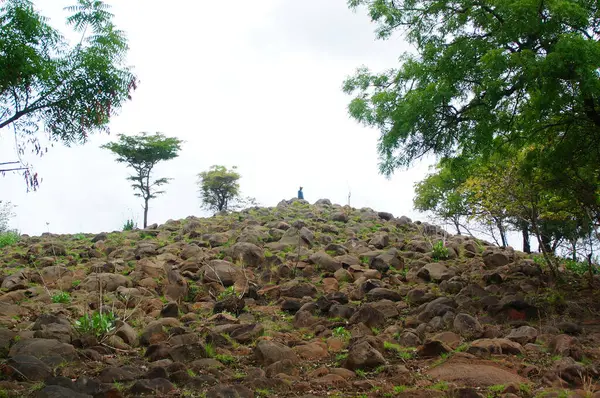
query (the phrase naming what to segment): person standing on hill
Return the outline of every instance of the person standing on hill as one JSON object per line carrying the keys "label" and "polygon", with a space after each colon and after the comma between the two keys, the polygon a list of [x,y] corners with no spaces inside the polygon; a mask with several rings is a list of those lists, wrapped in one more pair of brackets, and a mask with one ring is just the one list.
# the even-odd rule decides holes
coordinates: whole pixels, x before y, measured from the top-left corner
{"label": "person standing on hill", "polygon": [[298,191],[298,199],[304,199],[303,193],[302,189],[303,191],[303,187],[300,187]]}

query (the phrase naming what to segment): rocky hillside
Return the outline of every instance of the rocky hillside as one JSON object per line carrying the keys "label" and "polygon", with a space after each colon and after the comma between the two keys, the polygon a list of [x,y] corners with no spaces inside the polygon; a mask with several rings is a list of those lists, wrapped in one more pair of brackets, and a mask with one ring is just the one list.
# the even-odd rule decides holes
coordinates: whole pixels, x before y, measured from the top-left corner
{"label": "rocky hillside", "polygon": [[565,274],[565,284],[554,286],[542,267],[528,255],[464,236],[452,236],[435,226],[373,210],[343,207],[322,199],[313,205],[293,199],[272,208],[257,208],[203,219],[192,217],[141,230],[84,235],[24,237],[17,244],[0,249],[0,338],[1,366],[0,397],[337,397],[600,397],[600,298],[597,287],[589,289],[587,279]]}

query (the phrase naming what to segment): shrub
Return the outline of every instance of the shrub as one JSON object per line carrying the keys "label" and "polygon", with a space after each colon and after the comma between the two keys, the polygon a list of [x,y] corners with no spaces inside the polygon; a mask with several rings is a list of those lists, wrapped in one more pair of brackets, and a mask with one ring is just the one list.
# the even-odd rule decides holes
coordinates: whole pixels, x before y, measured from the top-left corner
{"label": "shrub", "polygon": [[444,244],[444,242],[440,241],[438,241],[433,247],[433,257],[436,261],[448,259],[449,257],[449,250]]}
{"label": "shrub", "polygon": [[20,237],[19,233],[15,231],[8,231],[4,232],[0,232],[0,248],[13,245],[19,241]]}

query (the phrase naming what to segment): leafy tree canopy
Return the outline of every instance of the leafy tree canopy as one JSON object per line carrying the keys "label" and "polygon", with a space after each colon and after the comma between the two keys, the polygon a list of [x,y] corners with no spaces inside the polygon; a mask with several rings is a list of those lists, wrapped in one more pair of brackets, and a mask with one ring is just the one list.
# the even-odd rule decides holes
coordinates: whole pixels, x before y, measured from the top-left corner
{"label": "leafy tree canopy", "polygon": [[371,18],[377,25],[377,37],[384,39],[400,31],[416,49],[416,53],[404,53],[399,66],[382,73],[374,73],[364,67],[345,81],[344,91],[356,94],[349,106],[349,113],[357,120],[380,130],[379,152],[381,157],[380,169],[389,176],[397,167],[406,166],[428,153],[444,156],[455,156],[461,154],[491,154],[501,145],[537,145],[537,164],[553,169],[557,181],[569,173],[583,173],[584,180],[592,174],[597,182],[600,170],[600,6],[597,0],[508,1],[502,0],[426,0],[348,0],[350,8],[366,6]]}
{"label": "leafy tree canopy", "polygon": [[169,182],[170,178],[161,178],[151,181],[151,174],[154,167],[158,162],[172,159],[177,157],[181,146],[182,141],[173,137],[167,137],[160,133],[156,133],[151,136],[144,132],[136,136],[128,136],[121,134],[118,135],[118,141],[103,145],[102,148],[110,150],[117,155],[117,161],[125,163],[136,172],[127,178],[133,182],[132,187],[137,191],[135,195],[144,199],[144,228],[147,228],[148,204],[149,200],[155,198],[165,192],[155,189]]}
{"label": "leafy tree canopy", "polygon": [[[29,147],[36,155],[46,152],[35,135],[42,127],[51,141],[60,141],[67,145],[86,142],[91,133],[107,131],[110,117],[114,115],[130,97],[137,84],[137,79],[124,63],[128,46],[124,33],[115,26],[108,5],[98,0],[78,0],[77,4],[65,9],[70,13],[66,21],[81,38],[75,45],[70,45],[60,32],[48,24],[48,19],[39,13],[30,0],[2,0],[0,4],[0,132],[6,132],[10,127],[17,137],[19,157]],[[26,173],[27,181],[35,189],[37,185],[37,178]]]}
{"label": "leafy tree canopy", "polygon": [[236,171],[238,167],[234,166],[230,169],[220,165],[212,165],[208,171],[204,171],[198,174],[200,191],[203,206],[207,209],[218,212],[230,210],[234,207],[235,201],[240,198],[240,191],[239,180],[242,176]]}

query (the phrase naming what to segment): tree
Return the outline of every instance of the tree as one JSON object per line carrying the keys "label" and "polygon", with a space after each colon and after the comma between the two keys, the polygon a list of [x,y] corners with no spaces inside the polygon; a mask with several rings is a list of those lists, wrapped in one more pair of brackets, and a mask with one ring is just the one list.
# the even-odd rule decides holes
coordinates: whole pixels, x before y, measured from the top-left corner
{"label": "tree", "polygon": [[461,228],[466,229],[463,223],[463,218],[469,216],[470,212],[466,198],[463,192],[459,190],[466,178],[458,173],[454,173],[447,167],[441,163],[436,166],[437,172],[429,175],[423,180],[415,184],[415,196],[413,200],[414,208],[420,211],[430,211],[436,216],[440,218],[444,221],[451,222],[460,236]]}
{"label": "tree", "polygon": [[13,217],[14,215],[12,211],[14,207],[11,202],[8,202],[0,201],[0,233],[8,230],[8,223],[9,219]]}
{"label": "tree", "polygon": [[372,20],[377,23],[378,38],[386,39],[398,31],[404,31],[406,40],[416,48],[416,53],[403,55],[400,67],[381,73],[372,73],[365,66],[344,82],[344,92],[356,95],[349,105],[349,114],[357,120],[380,130],[379,152],[381,172],[389,176],[397,167],[406,166],[428,153],[444,157],[474,154],[490,155],[506,144],[521,148],[533,145],[534,150],[527,155],[537,163],[523,162],[551,170],[547,183],[564,196],[572,196],[586,209],[600,215],[599,181],[600,177],[600,42],[600,3],[595,0],[518,1],[486,0],[348,0],[350,8],[366,6]]}
{"label": "tree", "polygon": [[217,212],[231,210],[235,207],[236,201],[240,199],[240,191],[239,180],[242,176],[236,171],[237,167],[235,165],[230,169],[220,165],[212,165],[208,171],[204,171],[198,174],[200,179],[199,184],[202,202],[205,208]]}
{"label": "tree", "polygon": [[118,142],[114,142],[103,145],[102,148],[110,150],[118,156],[116,161],[125,163],[135,171],[134,175],[128,177],[128,180],[133,181],[132,187],[139,192],[134,194],[144,199],[144,214],[143,227],[147,228],[148,204],[149,200],[155,198],[165,191],[158,191],[155,189],[167,183],[172,178],[161,178],[151,181],[151,176],[152,170],[158,162],[172,159],[177,157],[182,141],[176,138],[170,137],[166,137],[160,133],[156,133],[151,136],[144,132],[136,136],[128,136],[121,134],[118,135]]}
{"label": "tree", "polygon": [[12,127],[17,143],[18,161],[4,162],[9,167],[3,167],[0,171],[23,171],[28,188],[36,189],[38,184],[37,174],[32,173],[21,157],[29,146],[34,154],[41,155],[47,151],[40,143],[36,134],[42,127],[52,142],[59,141],[68,146],[74,143],[85,143],[90,134],[107,131],[109,120],[131,96],[131,92],[136,89],[137,79],[124,64],[125,57],[128,47],[124,33],[115,26],[108,5],[99,0],[78,0],[77,5],[65,8],[70,14],[66,20],[81,37],[77,44],[70,46],[62,34],[47,23],[47,19],[38,12],[30,0],[3,0],[0,6],[0,133]]}

